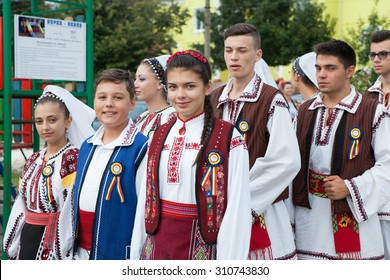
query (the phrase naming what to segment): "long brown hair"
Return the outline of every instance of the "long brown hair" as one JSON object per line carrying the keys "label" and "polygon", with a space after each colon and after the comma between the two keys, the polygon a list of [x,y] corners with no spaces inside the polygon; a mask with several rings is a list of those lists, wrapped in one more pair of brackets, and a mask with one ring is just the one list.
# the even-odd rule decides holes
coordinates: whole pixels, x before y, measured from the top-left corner
{"label": "long brown hair", "polygon": [[[198,52],[191,50],[186,51],[178,52],[169,57],[167,65],[166,75],[172,70],[176,68],[181,68],[192,71],[197,74],[201,77],[204,84],[206,87],[210,82],[212,73],[210,65],[207,59],[202,55]],[[210,95],[206,95],[204,102],[204,108],[205,116],[204,125],[201,137],[201,148],[195,161],[194,164],[197,162],[199,157],[202,153],[208,140],[211,135],[212,130],[215,118],[214,112],[211,101]]]}

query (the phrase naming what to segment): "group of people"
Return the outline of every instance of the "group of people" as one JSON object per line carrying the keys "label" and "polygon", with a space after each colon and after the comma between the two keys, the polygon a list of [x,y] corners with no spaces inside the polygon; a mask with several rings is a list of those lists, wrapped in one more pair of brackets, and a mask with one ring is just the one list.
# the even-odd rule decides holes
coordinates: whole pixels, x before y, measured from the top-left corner
{"label": "group of people", "polygon": [[[136,71],[134,83],[127,70],[106,69],[95,80],[94,110],[90,109],[64,89],[57,86],[47,86],[35,106],[35,122],[39,135],[48,145],[30,157],[20,177],[19,194],[12,209],[3,242],[4,250],[10,259],[147,259],[151,260],[238,259],[390,259],[390,148],[387,144],[390,134],[389,96],[390,88],[390,30],[382,30],[373,35],[370,56],[374,69],[380,76],[375,84],[362,96],[349,82],[355,70],[356,58],[354,50],[343,41],[333,40],[315,45],[314,52],[297,58],[293,64],[292,85],[301,92],[305,100],[293,118],[289,111],[289,105],[276,85],[262,56],[260,34],[252,24],[239,23],[229,27],[224,34],[224,56],[230,78],[225,85],[211,90],[212,72],[208,60],[199,52],[188,50],[143,60]],[[135,106],[135,96],[148,104],[148,110],[133,123],[127,115]],[[97,131],[93,131],[90,124],[96,115],[102,125]]]}

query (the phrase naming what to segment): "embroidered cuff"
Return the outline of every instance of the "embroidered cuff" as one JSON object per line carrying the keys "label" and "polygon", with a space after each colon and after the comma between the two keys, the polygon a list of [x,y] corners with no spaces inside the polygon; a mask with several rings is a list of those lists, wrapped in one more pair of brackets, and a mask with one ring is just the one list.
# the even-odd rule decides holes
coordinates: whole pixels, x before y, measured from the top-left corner
{"label": "embroidered cuff", "polygon": [[368,219],[368,216],[364,208],[363,201],[360,195],[358,187],[353,179],[349,180],[344,180],[345,183],[349,190],[350,194],[351,195],[346,197],[348,204],[357,222],[362,222]]}

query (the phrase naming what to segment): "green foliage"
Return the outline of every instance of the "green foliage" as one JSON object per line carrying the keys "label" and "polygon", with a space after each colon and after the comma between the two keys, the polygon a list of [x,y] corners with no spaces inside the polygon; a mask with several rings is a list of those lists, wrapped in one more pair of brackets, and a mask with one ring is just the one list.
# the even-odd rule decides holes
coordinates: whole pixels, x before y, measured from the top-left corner
{"label": "green foliage", "polygon": [[356,27],[348,29],[349,36],[346,37],[346,42],[351,45],[354,49],[356,53],[357,57],[357,62],[362,66],[367,66],[369,61],[368,55],[370,51],[370,43],[372,34],[379,30],[385,29],[389,29],[390,25],[390,18],[387,16],[380,17],[377,12],[376,7],[374,7],[367,19],[367,21],[361,18],[357,22]]}
{"label": "green foliage", "polygon": [[227,69],[223,59],[224,46],[223,33],[226,28],[236,23],[243,22],[254,24],[260,32],[262,43],[263,57],[269,65],[284,65],[290,63],[292,59],[312,50],[312,46],[320,42],[325,41],[330,39],[334,29],[335,21],[328,16],[323,17],[324,6],[315,2],[307,0],[265,0],[261,1],[255,0],[243,0],[239,1],[231,0],[221,0],[219,11],[211,16],[211,40],[212,44],[211,57],[213,57],[215,66],[221,69]]}
{"label": "green foliage", "polygon": [[374,72],[372,68],[364,68],[357,71],[356,71],[351,80],[351,84],[353,84],[358,92],[364,94],[368,88],[372,86],[375,82],[378,77],[378,75]]}
{"label": "green foliage", "polygon": [[99,72],[109,67],[117,67],[129,69],[133,72],[144,58],[160,55],[164,53],[171,53],[176,44],[173,37],[177,33],[181,33],[182,27],[186,22],[189,16],[188,11],[182,9],[177,4],[167,5],[162,5],[159,0],[152,0],[112,1],[98,0],[94,2],[94,20],[95,72]]}
{"label": "green foliage", "polygon": [[149,0],[96,0],[93,2],[94,24],[94,69],[95,73],[100,73],[103,69],[114,67],[128,69],[134,72],[141,61],[145,58],[156,56],[166,53],[171,53],[176,46],[174,35],[182,32],[182,28],[186,23],[189,17],[188,10],[184,9],[171,1]]}

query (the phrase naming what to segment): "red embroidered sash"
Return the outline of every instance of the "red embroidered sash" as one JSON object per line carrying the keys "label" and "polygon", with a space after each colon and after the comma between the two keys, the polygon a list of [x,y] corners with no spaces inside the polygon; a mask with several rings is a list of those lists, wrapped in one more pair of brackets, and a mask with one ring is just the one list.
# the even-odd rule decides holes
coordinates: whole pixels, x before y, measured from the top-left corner
{"label": "red embroidered sash", "polygon": [[93,225],[94,218],[95,214],[95,212],[84,211],[80,209],[79,210],[79,226],[78,241],[78,245],[83,248],[90,251],[92,247]]}
{"label": "red embroidered sash", "polygon": [[[256,255],[256,259],[258,259],[262,256],[263,259],[267,259],[265,257],[267,251],[269,255],[268,258],[273,259],[270,239],[268,234],[265,221],[264,214],[258,215],[252,209],[252,224],[250,244],[250,252],[252,252]],[[260,255],[259,256],[258,251],[260,251]]]}
{"label": "red embroidered sash", "polygon": [[165,200],[161,200],[161,215],[164,216],[169,216],[181,218],[192,219],[197,219],[198,217],[197,205],[195,204],[188,204],[178,203],[170,201]]}
{"label": "red embroidered sash", "polygon": [[[359,227],[358,223],[354,218],[351,212],[341,213],[334,213],[334,207],[333,200],[331,204],[333,216],[333,225],[334,239],[336,252],[341,258],[346,259],[361,259],[360,249]],[[324,184],[323,179],[327,177],[328,175],[317,173],[309,169],[309,192],[314,195],[323,198],[327,199],[328,197],[324,188],[323,187]]]}
{"label": "red embroidered sash", "polygon": [[26,211],[26,223],[33,225],[35,225],[46,226],[45,231],[43,239],[44,241],[43,245],[43,249],[53,249],[53,245],[56,234],[56,230],[60,212],[50,213],[37,213],[29,211]]}

